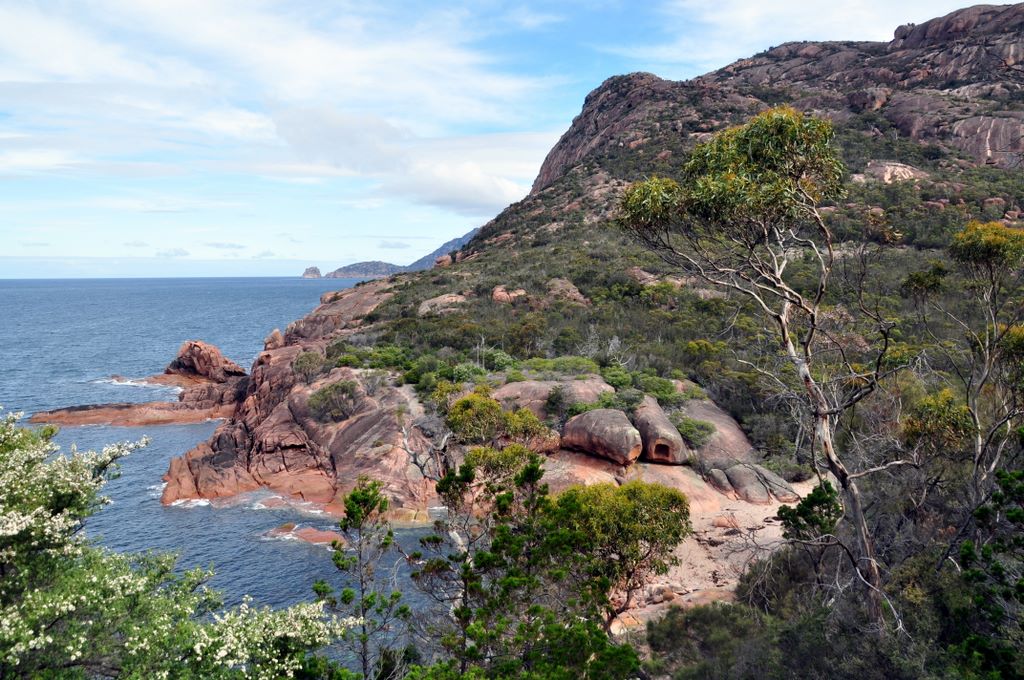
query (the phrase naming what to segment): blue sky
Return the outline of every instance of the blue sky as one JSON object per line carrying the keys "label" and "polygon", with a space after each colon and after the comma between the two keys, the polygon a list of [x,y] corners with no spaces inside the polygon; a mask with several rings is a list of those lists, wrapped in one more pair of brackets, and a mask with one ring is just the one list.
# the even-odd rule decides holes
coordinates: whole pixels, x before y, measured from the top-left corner
{"label": "blue sky", "polygon": [[511,2],[383,2],[239,0],[0,0],[0,278],[82,276],[292,275],[313,264],[326,271],[357,260],[381,259],[404,264],[483,223],[526,193],[546,153],[577,114],[586,94],[610,75],[641,70],[676,79],[694,76],[791,39],[889,39],[897,24],[922,21],[963,6],[963,2],[854,0],[848,2],[719,0]]}

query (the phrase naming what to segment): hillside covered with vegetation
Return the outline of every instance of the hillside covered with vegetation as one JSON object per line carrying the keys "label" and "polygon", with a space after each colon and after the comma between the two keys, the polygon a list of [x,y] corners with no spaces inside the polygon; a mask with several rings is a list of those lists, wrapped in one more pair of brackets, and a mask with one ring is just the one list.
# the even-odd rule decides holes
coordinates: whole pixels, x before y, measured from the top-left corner
{"label": "hillside covered with vegetation", "polygon": [[[315,458],[303,490],[326,485],[325,501],[344,486],[335,563],[341,576],[326,574],[295,633],[267,612],[222,613],[209,625],[201,616],[217,607],[199,598],[200,575],[171,579],[166,565],[141,566],[140,598],[181,596],[186,604],[171,623],[114,600],[158,648],[185,658],[182,674],[245,675],[247,663],[272,663],[231,638],[234,621],[249,621],[278,653],[273,667],[307,678],[580,678],[1015,678],[1024,676],[1024,258],[1022,136],[1024,131],[1023,6],[971,8],[917,27],[900,27],[892,43],[801,43],[782,46],[693,81],[672,83],[645,73],[614,77],[597,89],[546,160],[531,194],[482,227],[472,241],[428,271],[398,275],[325,297],[319,310],[269,339],[235,415],[205,444],[173,463],[168,475],[190,494],[211,481],[233,492],[259,487],[270,458]],[[726,601],[665,610],[641,631],[613,627],[651,580],[679,564],[678,546],[692,532],[696,501],[669,485],[628,478],[626,470],[641,453],[640,437],[596,484],[565,483],[553,473],[559,443],[573,442],[572,424],[592,412],[640,428],[644,408],[664,414],[689,456],[663,477],[744,497],[741,485],[704,454],[715,427],[687,409],[707,398],[736,420],[753,448],[745,465],[774,493],[782,541],[758,546],[759,534],[723,526],[754,558]],[[80,593],[92,569],[131,570],[74,542],[72,532],[5,516],[0,568],[22,580],[3,582],[4,621],[39,609],[32,589]],[[3,639],[1,675],[61,677],[60,655],[45,632],[24,624],[16,640]],[[111,453],[76,470],[71,510],[27,492],[0,499],[26,517],[64,512],[76,524],[91,511]],[[403,543],[391,527],[396,504],[442,504],[448,512],[413,544]],[[72,666],[81,677],[143,668],[115,625],[99,661]],[[382,568],[397,553],[436,608],[413,615]],[[0,455],[30,457],[43,476],[47,437],[24,434],[7,420]],[[510,408],[498,397],[524,383],[545,385],[541,403]],[[331,630],[347,648],[350,670],[314,650]],[[82,656],[80,617],[68,613],[65,644]],[[383,473],[416,467],[419,487],[400,489]],[[50,553],[68,547],[75,569],[62,575]],[[320,628],[306,620],[323,608],[338,616]],[[202,656],[200,648],[235,654],[233,664]],[[31,559],[47,568],[43,578],[27,579]],[[52,541],[38,548],[18,522]],[[802,499],[788,485],[807,483]]]}

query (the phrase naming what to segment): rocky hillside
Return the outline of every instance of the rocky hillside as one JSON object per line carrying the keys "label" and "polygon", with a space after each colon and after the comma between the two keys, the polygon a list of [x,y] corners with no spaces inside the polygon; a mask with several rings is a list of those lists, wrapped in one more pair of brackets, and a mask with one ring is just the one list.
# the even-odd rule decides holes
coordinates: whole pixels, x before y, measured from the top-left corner
{"label": "rocky hillside", "polygon": [[534,184],[534,195],[583,162],[628,154],[662,160],[677,151],[680,137],[699,140],[707,133],[765,106],[786,103],[843,124],[858,124],[857,117],[867,113],[864,133],[875,134],[891,130],[905,138],[935,145],[980,164],[1017,167],[1024,148],[1024,4],[1001,6],[977,5],[925,23],[898,27],[891,42],[790,42],[688,82],[671,82],[643,73],[612,77],[587,97],[583,110],[547,157]]}
{"label": "rocky hillside", "polygon": [[[811,470],[805,440],[744,359],[754,357],[761,340],[757,312],[670,269],[626,239],[613,223],[622,189],[632,180],[654,173],[672,175],[694,143],[771,105],[786,103],[833,120],[850,176],[848,199],[827,209],[835,233],[850,240],[877,239],[893,245],[873,282],[898,317],[907,303],[897,295],[903,276],[933,259],[954,230],[973,217],[1016,221],[1024,201],[1019,158],[1024,149],[1023,6],[969,8],[915,27],[900,27],[891,43],[796,43],[784,45],[692,81],[672,83],[644,73],[611,78],[587,97],[581,113],[548,156],[529,196],[508,208],[429,272],[404,273],[323,297],[318,309],[268,338],[231,416],[207,442],[170,463],[164,502],[226,496],[263,488],[337,509],[337,501],[362,474],[383,480],[401,518],[422,522],[437,499],[409,452],[428,453],[446,440],[435,391],[445,381],[462,384],[460,395],[483,385],[506,409],[526,408],[546,425],[530,445],[548,455],[545,467],[552,485],[645,478],[681,488],[690,498],[697,535],[684,549],[689,567],[648,599],[662,603],[683,591],[698,600],[732,584],[740,570],[726,555],[743,556],[731,537],[763,531],[767,541],[779,532],[769,519],[780,502],[791,502]],[[324,418],[315,406],[334,385],[344,393],[344,417]],[[322,361],[300,378],[295,361],[305,352]],[[837,333],[856,345],[857,337],[844,331],[840,300],[834,320]]]}
{"label": "rocky hillside", "polygon": [[[1015,220],[1024,201],[1024,188],[1014,161],[1023,148],[1024,84],[1018,61],[1024,49],[1024,5],[969,8],[919,26],[900,27],[891,43],[791,43],[688,82],[670,82],[645,73],[611,78],[587,97],[582,111],[546,159],[530,195],[484,226],[470,243],[428,273],[406,274],[322,300],[325,304],[269,342],[253,369],[248,394],[235,416],[205,445],[173,464],[165,500],[229,494],[265,485],[329,503],[359,472],[391,475],[394,495],[415,512],[430,503],[429,485],[407,483],[398,422],[385,412],[367,430],[317,424],[304,405],[312,390],[293,375],[290,361],[302,350],[327,356],[323,385],[342,378],[360,383],[358,369],[380,367],[407,371],[402,379],[424,393],[427,378],[453,374],[458,365],[477,365],[493,385],[513,382],[509,370],[486,373],[481,349],[498,348],[513,360],[581,354],[591,364],[578,371],[612,381],[605,368],[624,364],[633,372],[623,385],[651,393],[658,380],[697,379],[744,427],[723,464],[701,464],[705,475],[734,463],[763,461],[799,480],[800,456],[777,418],[758,396],[755,379],[718,356],[723,341],[749,342],[734,303],[673,273],[620,236],[612,223],[620,190],[631,180],[654,172],[672,174],[690,145],[770,105],[786,102],[836,121],[839,144],[854,175],[849,202],[831,209],[835,230],[857,238],[872,237],[862,226],[870,221],[921,245],[941,245],[944,235],[972,216]],[[367,413],[402,405],[407,414],[424,410],[409,386],[365,402]],[[904,248],[892,253],[894,275],[907,271],[924,257]],[[384,345],[404,358],[389,364],[367,359],[364,348]],[[438,368],[409,377],[421,359]],[[696,402],[677,410],[683,418],[701,411]],[[731,475],[707,476],[728,491]],[[580,435],[562,433],[564,442],[580,441]],[[316,484],[298,483],[290,471]]]}

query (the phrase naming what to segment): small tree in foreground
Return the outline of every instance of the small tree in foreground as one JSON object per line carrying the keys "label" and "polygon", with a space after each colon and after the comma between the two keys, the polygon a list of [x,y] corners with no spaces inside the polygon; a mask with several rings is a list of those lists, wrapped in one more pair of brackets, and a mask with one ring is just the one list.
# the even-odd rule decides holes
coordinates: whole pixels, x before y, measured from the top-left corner
{"label": "small tree in foreground", "polygon": [[676,490],[637,481],[621,486],[571,487],[556,497],[549,496],[540,457],[521,445],[513,443],[501,450],[482,446],[471,450],[458,470],[449,472],[436,486],[450,514],[436,524],[436,533],[423,537],[414,580],[440,607],[440,615],[431,620],[427,631],[444,651],[439,663],[428,669],[415,669],[412,678],[563,678],[616,679],[634,677],[639,662],[632,647],[614,644],[608,633],[612,619],[631,605],[634,592],[655,573],[663,573],[674,561],[672,553],[689,530],[687,499]]}
{"label": "small tree in foreground", "polygon": [[394,545],[393,531],[385,516],[389,500],[383,495],[381,482],[360,478],[355,487],[344,499],[345,515],[338,525],[345,540],[334,544],[333,561],[338,570],[349,577],[351,584],[336,594],[325,581],[318,581],[313,587],[319,599],[355,618],[358,622],[341,636],[356,653],[363,679],[392,680],[401,677],[402,668],[394,661],[400,657],[399,649],[406,636],[406,623],[411,613],[409,607],[402,602],[402,594],[395,588],[396,570],[386,570],[385,558]]}
{"label": "small tree in foreground", "polygon": [[[842,415],[875,390],[881,380],[894,370],[886,361],[893,323],[865,300],[862,278],[855,299],[868,349],[851,347],[829,328],[826,297],[836,260],[833,238],[818,205],[842,197],[843,166],[834,147],[831,123],[803,115],[790,107],[762,112],[746,124],[720,132],[708,142],[697,146],[682,170],[682,182],[656,177],[630,186],[622,200],[623,226],[636,240],[669,263],[752,302],[770,323],[780,353],[792,368],[761,374],[797,401],[813,427],[815,448],[843,491],[845,510],[857,532],[861,554],[853,564],[869,591],[869,615],[883,628],[881,575],[857,480],[872,470],[853,470],[836,446],[836,427]],[[798,282],[788,266],[798,259],[812,263],[815,280]],[[891,460],[883,469],[903,462]]]}

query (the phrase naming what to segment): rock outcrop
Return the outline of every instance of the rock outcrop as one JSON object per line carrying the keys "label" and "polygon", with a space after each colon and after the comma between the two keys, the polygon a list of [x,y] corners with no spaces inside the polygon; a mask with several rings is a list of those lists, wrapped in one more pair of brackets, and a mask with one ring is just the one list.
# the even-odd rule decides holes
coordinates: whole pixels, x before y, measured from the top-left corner
{"label": "rock outcrop", "polygon": [[321,296],[321,304],[308,315],[292,323],[286,328],[284,336],[286,344],[304,340],[324,339],[338,333],[358,327],[366,316],[393,295],[390,291],[390,285],[384,281],[374,281],[340,291],[326,293]]}
{"label": "rock outcrop", "polygon": [[498,285],[492,290],[491,299],[495,302],[505,304],[511,304],[519,300],[527,298],[527,292],[521,288],[512,290],[508,290],[506,286],[502,285]]}
{"label": "rock outcrop", "polygon": [[456,311],[457,307],[466,301],[466,295],[458,293],[446,293],[424,301],[419,306],[417,312],[418,316],[425,316],[431,314],[446,314]]}
{"label": "rock outcrop", "polygon": [[738,498],[750,503],[761,504],[771,503],[773,497],[782,502],[789,503],[799,501],[799,496],[789,483],[774,473],[759,465],[751,463],[739,463],[729,467],[723,471],[714,470],[719,473],[724,472],[725,480],[719,474],[715,477],[714,486],[724,492],[734,492]]}
{"label": "rock outcrop", "polygon": [[75,426],[80,425],[146,426],[193,423],[230,417],[245,394],[248,384],[248,377],[243,369],[223,355],[217,347],[201,341],[192,340],[184,342],[175,358],[161,374],[142,379],[144,383],[167,385],[181,388],[177,402],[120,403],[78,406],[33,414],[30,422]]}
{"label": "rock outcrop", "polygon": [[235,363],[223,356],[219,348],[202,341],[194,340],[189,340],[182,345],[176,357],[165,369],[164,374],[182,376],[189,379],[206,380],[222,384],[232,378],[246,375],[246,371]]}
{"label": "rock outcrop", "polygon": [[572,282],[563,278],[555,278],[548,281],[546,285],[548,291],[544,301],[549,304],[553,302],[560,301],[586,306],[590,306],[590,300],[586,298]]}
{"label": "rock outcrop", "polygon": [[548,399],[554,389],[559,388],[563,393],[564,401],[569,404],[578,403],[588,404],[597,401],[602,394],[614,392],[614,388],[609,385],[600,377],[594,376],[577,380],[548,381],[530,380],[508,383],[494,390],[492,396],[510,410],[525,408],[542,420],[549,416],[545,408]]}
{"label": "rock outcrop", "polygon": [[311,266],[306,268],[303,273],[301,278],[308,279],[318,279],[322,278],[319,268],[315,266]]}
{"label": "rock outcrop", "polygon": [[642,440],[640,434],[622,411],[611,409],[595,409],[573,417],[565,424],[562,434],[562,448],[574,449],[607,459],[624,466],[629,465],[638,458],[642,450]]}
{"label": "rock outcrop", "polygon": [[633,421],[641,436],[643,444],[642,459],[651,462],[678,465],[690,462],[693,453],[685,444],[679,433],[655,399],[648,395],[635,411]]}

